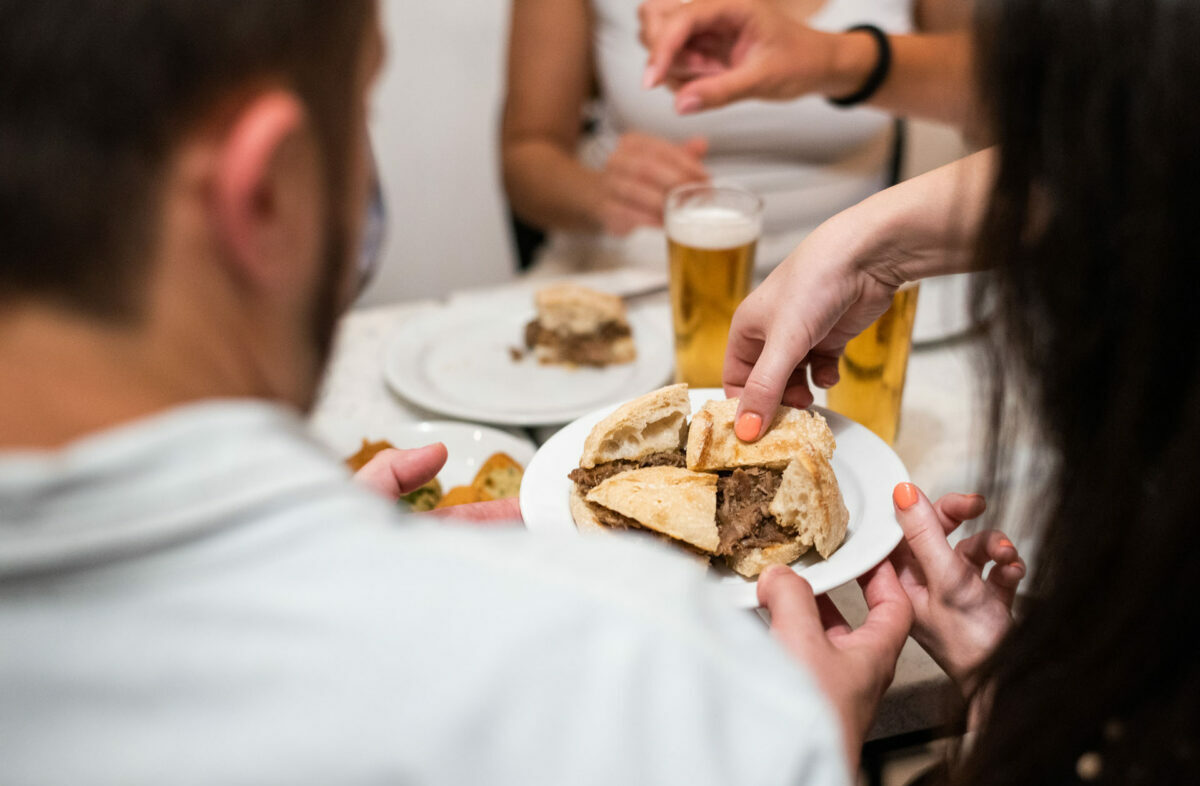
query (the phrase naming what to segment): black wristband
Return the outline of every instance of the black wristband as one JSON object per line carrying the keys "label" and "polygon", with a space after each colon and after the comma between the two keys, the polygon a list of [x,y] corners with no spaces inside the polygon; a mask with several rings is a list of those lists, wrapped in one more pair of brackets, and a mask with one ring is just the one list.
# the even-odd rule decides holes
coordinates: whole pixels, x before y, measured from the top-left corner
{"label": "black wristband", "polygon": [[845,33],[867,32],[874,38],[878,48],[878,59],[875,66],[859,90],[848,96],[828,99],[831,104],[840,107],[851,107],[865,102],[876,93],[886,79],[890,71],[892,60],[891,45],[886,33],[876,26],[868,24],[863,24],[849,28]]}

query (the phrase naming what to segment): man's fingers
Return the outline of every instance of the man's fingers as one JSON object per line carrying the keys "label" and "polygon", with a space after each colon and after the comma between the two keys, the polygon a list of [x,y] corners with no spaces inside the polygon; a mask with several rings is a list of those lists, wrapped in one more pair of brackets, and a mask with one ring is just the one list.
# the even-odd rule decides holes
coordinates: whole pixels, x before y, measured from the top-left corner
{"label": "man's fingers", "polygon": [[886,560],[859,579],[868,608],[867,618],[856,632],[856,636],[881,648],[885,655],[893,661],[897,658],[912,627],[914,616],[912,605],[890,561]]}
{"label": "man's fingers", "polygon": [[518,523],[522,521],[518,499],[504,499],[456,506],[434,510],[424,514],[435,518],[468,522],[505,522]]}
{"label": "man's fingers", "polygon": [[827,594],[816,598],[820,621],[827,635],[833,637],[852,633],[852,628]]}
{"label": "man's fingers", "polygon": [[760,604],[770,612],[772,631],[790,652],[804,658],[816,642],[825,638],[819,610],[810,585],[793,571],[785,566],[776,565],[770,567],[758,577],[757,594]]}
{"label": "man's fingers", "polygon": [[353,476],[357,483],[389,499],[395,500],[429,482],[440,472],[446,461],[448,455],[446,447],[440,443],[410,450],[400,450],[392,449],[381,451]]}
{"label": "man's fingers", "polygon": [[915,559],[927,576],[949,575],[955,566],[956,558],[949,544],[941,521],[927,497],[912,483],[901,483],[896,486],[893,493],[896,518],[904,533],[905,539]]}

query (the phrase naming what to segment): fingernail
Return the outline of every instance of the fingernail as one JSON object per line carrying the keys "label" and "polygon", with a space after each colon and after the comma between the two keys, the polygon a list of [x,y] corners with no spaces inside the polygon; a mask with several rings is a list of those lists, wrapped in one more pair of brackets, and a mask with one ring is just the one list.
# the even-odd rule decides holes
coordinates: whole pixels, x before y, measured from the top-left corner
{"label": "fingernail", "polygon": [[695,112],[701,108],[701,99],[694,95],[684,95],[677,102],[677,112],[682,115],[690,114]]}
{"label": "fingernail", "polygon": [[748,412],[742,414],[738,419],[735,428],[735,434],[740,441],[747,442],[757,440],[763,421],[761,416],[757,414]]}
{"label": "fingernail", "polygon": [[655,84],[654,72],[652,64],[648,64],[644,72],[642,83],[643,90],[648,90],[653,88]]}
{"label": "fingernail", "polygon": [[893,500],[897,507],[902,511],[907,510],[915,505],[919,499],[916,487],[910,483],[901,483],[896,486],[893,493]]}
{"label": "fingernail", "polygon": [[1015,548],[1013,543],[1007,539],[1001,539],[997,545],[1001,548]]}
{"label": "fingernail", "polygon": [[839,381],[839,376],[836,370],[831,368],[827,369],[822,369],[818,376],[818,384],[826,388],[832,387],[834,385]]}

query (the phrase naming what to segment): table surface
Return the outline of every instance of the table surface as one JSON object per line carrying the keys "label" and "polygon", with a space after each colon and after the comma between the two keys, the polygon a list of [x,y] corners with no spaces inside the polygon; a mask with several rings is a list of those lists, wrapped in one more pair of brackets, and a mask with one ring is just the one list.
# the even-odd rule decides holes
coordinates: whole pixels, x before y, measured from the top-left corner
{"label": "table surface", "polygon": [[[913,349],[907,376],[899,435],[895,447],[913,479],[932,499],[950,491],[971,491],[982,443],[974,429],[977,394],[971,381],[976,342],[967,336]],[[342,321],[316,410],[318,417],[382,422],[442,420],[446,417],[422,410],[394,395],[384,383],[381,359],[384,342],[390,331],[408,319],[444,305],[436,301],[420,301],[354,311]],[[902,652],[893,685],[886,694],[870,740],[938,727],[948,720],[951,705],[948,679],[941,670],[911,638]],[[853,582],[829,593],[852,624],[860,622],[867,613],[861,593]],[[527,308],[528,286],[516,285],[493,291],[492,297],[514,296]],[[544,440],[552,428],[533,435]]]}

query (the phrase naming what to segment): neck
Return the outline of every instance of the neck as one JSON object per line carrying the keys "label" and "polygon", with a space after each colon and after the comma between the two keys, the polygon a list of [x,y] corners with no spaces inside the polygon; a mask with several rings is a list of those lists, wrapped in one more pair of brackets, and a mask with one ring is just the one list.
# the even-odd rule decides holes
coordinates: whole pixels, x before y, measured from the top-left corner
{"label": "neck", "polygon": [[134,326],[108,326],[42,304],[5,308],[0,320],[0,368],[5,369],[5,383],[0,386],[0,449],[54,449],[91,434],[183,404],[210,398],[245,397],[284,399],[270,391],[252,365],[236,353],[237,342],[213,340],[211,331],[187,329],[186,325],[156,327],[154,321]]}

